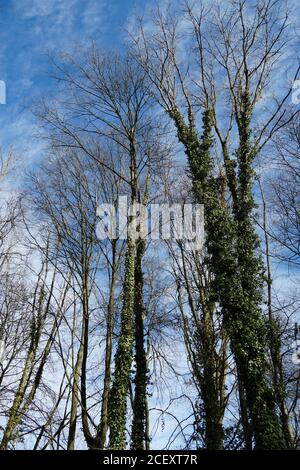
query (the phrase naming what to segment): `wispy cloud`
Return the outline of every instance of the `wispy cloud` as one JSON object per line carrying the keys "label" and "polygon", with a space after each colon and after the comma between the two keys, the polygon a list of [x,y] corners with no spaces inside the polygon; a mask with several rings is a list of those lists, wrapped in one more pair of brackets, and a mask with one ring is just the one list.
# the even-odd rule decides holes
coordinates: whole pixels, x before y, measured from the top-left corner
{"label": "wispy cloud", "polygon": [[79,44],[86,46],[92,39],[101,42],[101,47],[109,49],[120,35],[120,24],[124,22],[132,5],[133,0],[116,0],[113,4],[107,0],[11,0],[11,2],[5,2],[1,10],[0,21],[0,80],[6,81],[7,91],[7,105],[0,107],[0,125],[2,129],[0,147],[5,147],[13,144],[23,156],[24,161],[28,162],[35,158],[40,149],[32,139],[32,135],[34,131],[34,120],[29,110],[31,102],[37,98],[55,92],[55,84],[49,79],[48,74],[50,66],[48,56],[57,53],[75,51]]}

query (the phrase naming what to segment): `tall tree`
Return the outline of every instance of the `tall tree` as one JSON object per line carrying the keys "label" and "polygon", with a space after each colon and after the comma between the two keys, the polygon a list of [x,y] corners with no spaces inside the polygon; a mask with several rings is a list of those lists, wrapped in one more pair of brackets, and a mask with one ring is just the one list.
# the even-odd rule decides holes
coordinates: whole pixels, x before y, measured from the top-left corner
{"label": "tall tree", "polygon": [[[229,9],[223,12],[217,9],[209,15],[202,7],[197,13],[187,4],[186,9],[187,20],[193,33],[192,49],[196,52],[195,63],[185,66],[182,60],[183,48],[191,43],[181,44],[182,28],[179,34],[179,20],[173,18],[169,10],[165,15],[159,10],[156,17],[156,29],[151,37],[141,25],[140,35],[134,38],[135,54],[155,88],[157,99],[175,124],[179,140],[183,145],[187,156],[195,200],[205,206],[205,218],[209,264],[215,277],[214,282],[215,297],[222,306],[225,323],[235,358],[240,383],[245,390],[247,406],[257,448],[285,448],[287,444],[277,415],[274,394],[268,383],[267,346],[266,325],[261,309],[264,277],[262,264],[256,252],[259,242],[252,220],[252,213],[255,205],[253,193],[253,161],[275,132],[289,120],[284,106],[291,89],[275,106],[257,131],[253,133],[254,110],[269,82],[270,74],[284,47],[283,35],[287,25],[287,17],[278,15],[277,3],[259,2],[250,11],[242,0],[231,4]],[[224,204],[221,197],[223,184],[216,168],[218,164],[213,155],[214,138],[218,139],[230,204]],[[224,79],[231,106],[227,115],[221,121],[219,108],[222,104],[222,96],[217,86],[217,73]],[[197,126],[196,111],[199,106],[203,109],[202,122]],[[198,66],[200,81],[195,81],[193,75]],[[214,60],[221,67],[217,72],[212,65]],[[231,140],[238,142],[236,149]],[[208,16],[208,28],[204,29]],[[220,129],[225,127],[225,135]]]}

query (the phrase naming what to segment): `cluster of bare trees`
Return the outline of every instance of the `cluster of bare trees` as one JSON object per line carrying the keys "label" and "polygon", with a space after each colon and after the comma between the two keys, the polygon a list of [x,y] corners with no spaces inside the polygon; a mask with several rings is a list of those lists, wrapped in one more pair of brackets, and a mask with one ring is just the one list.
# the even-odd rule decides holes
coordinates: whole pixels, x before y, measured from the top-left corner
{"label": "cluster of bare trees", "polygon": [[[298,74],[297,61],[286,63],[286,51],[293,48],[287,39],[292,27],[278,0],[258,0],[250,4],[243,0],[234,0],[218,7],[184,3],[178,9],[158,8],[151,16],[135,21],[123,54],[101,52],[94,43],[80,56],[65,56],[55,61],[54,78],[57,84],[57,96],[33,107],[46,145],[45,155],[22,182],[21,198],[4,195],[0,211],[0,338],[1,342],[0,401],[1,449],[147,449],[160,446],[193,449],[283,449],[299,447],[299,365],[292,363],[291,343],[297,338],[298,330],[295,326],[299,312],[298,280],[300,219],[299,168],[300,133],[298,111],[291,103],[291,82]],[[204,205],[205,244],[201,249],[191,249],[185,240],[149,241],[138,215],[153,202],[168,204],[190,202]],[[102,239],[97,236],[97,226],[109,213],[98,213],[99,204],[118,206],[121,195],[138,211],[128,214],[127,238],[120,234]],[[12,155],[0,161],[2,191],[14,167]],[[276,78],[284,66],[291,75],[279,88]]]}

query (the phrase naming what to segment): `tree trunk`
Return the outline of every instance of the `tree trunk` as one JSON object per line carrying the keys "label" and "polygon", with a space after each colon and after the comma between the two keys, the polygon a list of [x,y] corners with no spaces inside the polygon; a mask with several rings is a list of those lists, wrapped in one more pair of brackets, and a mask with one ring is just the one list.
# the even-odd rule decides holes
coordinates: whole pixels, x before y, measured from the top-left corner
{"label": "tree trunk", "polygon": [[[193,191],[196,201],[205,205],[205,222],[207,237],[207,248],[210,255],[212,272],[215,276],[215,299],[219,301],[223,309],[225,326],[231,342],[231,347],[245,387],[246,397],[253,428],[255,442],[258,449],[285,449],[286,444],[276,412],[273,394],[267,383],[266,344],[265,324],[260,310],[262,285],[263,281],[260,263],[255,252],[259,242],[252,226],[251,214],[253,206],[251,181],[252,173],[248,148],[249,130],[241,127],[240,132],[240,147],[238,151],[240,166],[239,205],[233,219],[224,205],[220,204],[218,181],[212,175],[212,162],[210,157],[212,120],[211,110],[207,110],[203,116],[203,136],[200,142],[193,121],[190,115],[190,126],[186,125],[178,110],[174,109],[171,114],[177,127],[179,140],[185,145],[193,184]],[[249,116],[245,115],[241,120],[245,126],[249,126]]]}
{"label": "tree trunk", "polygon": [[113,450],[121,450],[126,448],[126,430],[127,408],[127,399],[130,382],[130,376],[132,360],[133,336],[133,320],[134,298],[135,251],[136,253],[135,243],[129,236],[127,244],[125,263],[125,274],[123,288],[123,305],[121,315],[121,330],[115,360],[115,370],[114,379],[112,387],[109,408],[110,447]]}
{"label": "tree trunk", "polygon": [[134,382],[135,382],[135,392],[133,404],[133,419],[131,441],[131,448],[137,450],[144,450],[147,446],[146,424],[147,420],[147,384],[148,380],[147,371],[147,361],[144,340],[144,319],[143,319],[145,311],[143,300],[143,283],[142,260],[145,248],[145,244],[143,240],[139,240],[137,244],[137,250],[135,268],[135,300],[134,304],[135,324],[135,354],[136,370]]}
{"label": "tree trunk", "polygon": [[114,306],[114,298],[116,278],[117,271],[116,268],[116,241],[113,241],[112,252],[112,273],[110,290],[108,307],[107,318],[106,340],[105,363],[105,373],[103,389],[101,413],[101,420],[98,431],[99,437],[99,448],[104,449],[106,441],[108,426],[108,412],[109,400],[111,377],[112,342],[113,330]]}

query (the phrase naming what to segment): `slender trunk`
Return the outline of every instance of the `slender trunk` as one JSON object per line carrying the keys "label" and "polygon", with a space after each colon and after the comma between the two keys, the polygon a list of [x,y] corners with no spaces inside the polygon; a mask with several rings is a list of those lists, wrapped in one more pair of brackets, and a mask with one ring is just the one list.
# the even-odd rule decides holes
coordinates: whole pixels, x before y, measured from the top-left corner
{"label": "slender trunk", "polygon": [[49,307],[49,300],[44,313],[43,311],[45,292],[44,282],[40,289],[37,304],[38,306],[36,316],[35,313],[35,301],[38,290],[38,283],[35,293],[32,322],[31,323],[31,338],[28,352],[26,358],[24,368],[21,377],[14,399],[12,406],[9,411],[9,415],[0,446],[1,451],[7,449],[9,442],[13,437],[13,433],[23,417],[21,411],[23,401],[29,385],[30,378],[34,369],[36,356],[41,334],[41,330],[47,311],[47,307]]}
{"label": "slender trunk", "polygon": [[88,280],[89,274],[89,270],[85,269],[83,276],[82,303],[83,309],[83,313],[82,350],[81,379],[80,383],[81,387],[80,391],[81,395],[82,426],[83,433],[87,444],[90,449],[95,449],[97,445],[95,437],[91,434],[89,424],[89,419],[87,401],[86,385],[87,369],[88,350],[89,336],[89,322],[90,318],[89,305],[89,285]]}
{"label": "slender trunk", "polygon": [[[222,450],[223,448],[224,435],[223,426],[223,416],[224,412],[217,387],[216,373],[217,373],[215,361],[213,360],[214,353],[209,346],[206,352],[204,362],[203,384],[202,385],[204,410],[205,410],[205,441],[207,450]],[[208,357],[209,353],[212,356]]]}
{"label": "slender trunk", "polygon": [[[213,333],[212,313],[207,310],[206,302],[202,301],[202,309],[205,311],[201,317],[197,317],[195,306],[190,290],[189,280],[186,276],[185,262],[183,257],[183,272],[186,279],[186,289],[188,293],[190,307],[192,312],[193,319],[192,326],[189,325],[190,321],[185,315],[179,285],[178,288],[178,296],[179,306],[182,318],[182,326],[184,335],[184,339],[189,361],[193,371],[194,379],[202,401],[203,401],[205,434],[205,445],[208,450],[222,450],[224,438],[223,422],[225,406],[225,398],[226,354],[227,348],[225,338],[222,338],[222,346],[220,349],[220,354],[217,354],[215,340]],[[196,414],[195,419],[196,430],[200,429],[199,417]]]}
{"label": "slender trunk", "polygon": [[135,382],[135,391],[133,405],[133,419],[131,441],[131,445],[132,449],[140,450],[144,450],[147,445],[146,425],[147,419],[147,384],[148,380],[147,371],[147,360],[144,342],[144,319],[145,310],[143,300],[143,282],[142,261],[145,248],[145,244],[143,240],[139,240],[137,246],[137,250],[135,268],[135,300],[134,304],[135,322],[135,354],[136,370],[134,382]]}
{"label": "slender trunk", "polygon": [[101,420],[98,432],[99,436],[99,448],[103,450],[105,446],[108,428],[108,414],[109,398],[111,379],[111,370],[112,348],[113,325],[114,311],[114,298],[116,278],[117,271],[116,268],[116,241],[113,241],[112,252],[112,272],[107,317],[106,341],[105,362],[105,372],[103,390],[101,413]]}
{"label": "slender trunk", "polygon": [[246,398],[245,391],[242,381],[242,378],[238,376],[238,389],[239,395],[240,411],[243,430],[245,445],[245,449],[248,450],[252,450],[253,431],[252,430],[251,424],[249,419],[247,402]]}
{"label": "slender trunk", "polygon": [[269,247],[269,240],[267,230],[267,208],[263,188],[259,179],[259,185],[263,207],[263,227],[265,242],[266,257],[267,277],[267,298],[268,314],[270,334],[270,353],[272,362],[273,374],[273,384],[276,395],[278,406],[279,406],[282,429],[286,439],[287,445],[289,448],[293,447],[293,433],[290,424],[289,416],[286,404],[286,387],[283,376],[281,356],[281,351],[280,330],[275,318],[274,318],[272,306],[272,278]]}
{"label": "slender trunk", "polygon": [[68,437],[67,450],[75,450],[75,442],[77,422],[77,418],[79,398],[79,392],[80,374],[82,366],[83,354],[83,349],[85,330],[86,326],[83,320],[82,325],[79,349],[77,355],[74,371],[72,387],[71,396],[71,401],[70,420]]}

